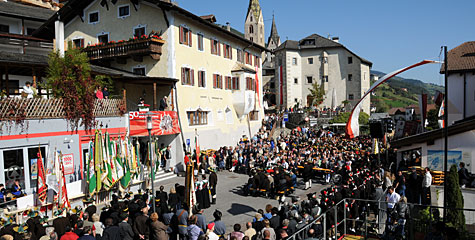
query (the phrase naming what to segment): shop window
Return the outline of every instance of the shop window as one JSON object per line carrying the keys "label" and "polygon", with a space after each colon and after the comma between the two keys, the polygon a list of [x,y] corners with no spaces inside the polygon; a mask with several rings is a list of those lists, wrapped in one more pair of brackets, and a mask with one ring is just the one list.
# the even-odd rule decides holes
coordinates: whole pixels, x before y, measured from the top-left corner
{"label": "shop window", "polygon": [[3,153],[4,165],[5,187],[9,189],[13,185],[15,180],[19,180],[22,188],[25,189],[25,181],[24,162],[23,149],[16,149],[12,150],[4,150]]}

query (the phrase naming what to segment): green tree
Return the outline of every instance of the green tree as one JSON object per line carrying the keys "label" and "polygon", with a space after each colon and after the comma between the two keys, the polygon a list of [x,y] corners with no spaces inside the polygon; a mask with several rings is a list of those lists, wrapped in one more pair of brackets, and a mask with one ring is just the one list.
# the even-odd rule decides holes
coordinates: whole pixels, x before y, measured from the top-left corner
{"label": "green tree", "polygon": [[47,79],[45,87],[51,90],[54,97],[63,99],[63,108],[70,127],[72,131],[77,131],[79,126],[84,126],[85,130],[89,130],[93,128],[95,123],[94,111],[95,101],[95,90],[99,87],[104,86],[106,78],[103,76],[97,76],[93,79],[90,73],[90,67],[89,60],[86,53],[82,52],[78,49],[71,48],[64,54],[64,58],[60,56],[59,52],[54,52],[50,53],[49,57],[47,73]]}
{"label": "green tree", "polygon": [[319,85],[318,83],[314,83],[311,88],[309,88],[311,94],[310,95],[312,99],[312,105],[315,106],[319,106],[325,99],[325,91],[323,85]]}
{"label": "green tree", "polygon": [[[331,119],[329,123],[347,123],[350,116],[351,112],[345,112]],[[360,125],[367,125],[369,121],[369,116],[368,114],[364,112],[360,112],[359,119],[359,120]]]}
{"label": "green tree", "polygon": [[447,224],[463,232],[466,230],[465,219],[464,212],[456,209],[463,209],[464,205],[464,200],[461,191],[459,183],[459,178],[457,169],[457,165],[452,165],[446,179],[447,182],[445,191],[447,191],[447,208],[448,206],[447,215]]}
{"label": "green tree", "polygon": [[428,111],[427,116],[428,123],[427,130],[432,130],[439,129],[438,120],[438,110],[436,109],[432,109]]}

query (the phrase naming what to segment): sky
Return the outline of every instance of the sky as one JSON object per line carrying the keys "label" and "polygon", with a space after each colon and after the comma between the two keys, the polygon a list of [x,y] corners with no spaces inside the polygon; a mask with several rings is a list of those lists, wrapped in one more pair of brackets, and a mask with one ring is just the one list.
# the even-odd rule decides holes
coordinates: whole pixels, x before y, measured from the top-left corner
{"label": "sky", "polygon": [[[266,41],[270,33],[273,13],[275,15],[277,28],[282,42],[286,40],[298,40],[315,33],[325,37],[339,37],[341,43],[358,55],[372,62],[372,69],[387,73],[413,64],[425,59],[436,60],[443,59],[441,52],[441,46],[447,46],[449,50],[467,41],[475,41],[475,32],[473,28],[475,21],[475,0],[469,0],[373,0],[259,0],[265,21]],[[224,24],[228,21],[233,28],[244,32],[244,23],[247,11],[249,0],[174,0],[182,7],[197,15],[215,14],[218,23]],[[406,78],[420,79],[424,82],[443,85],[444,77],[439,74],[440,64],[429,64],[409,71],[399,76]]]}

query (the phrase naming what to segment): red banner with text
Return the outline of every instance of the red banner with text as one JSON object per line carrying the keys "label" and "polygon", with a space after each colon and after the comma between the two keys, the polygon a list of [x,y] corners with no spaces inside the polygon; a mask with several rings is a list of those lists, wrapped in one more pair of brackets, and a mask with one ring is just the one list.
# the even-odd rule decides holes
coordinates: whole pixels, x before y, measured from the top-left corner
{"label": "red banner with text", "polygon": [[152,114],[152,126],[151,135],[168,135],[177,134],[181,131],[179,126],[177,113],[174,111],[160,111],[140,112],[129,112],[129,136],[148,136],[147,123],[146,118],[147,118],[146,114]]}

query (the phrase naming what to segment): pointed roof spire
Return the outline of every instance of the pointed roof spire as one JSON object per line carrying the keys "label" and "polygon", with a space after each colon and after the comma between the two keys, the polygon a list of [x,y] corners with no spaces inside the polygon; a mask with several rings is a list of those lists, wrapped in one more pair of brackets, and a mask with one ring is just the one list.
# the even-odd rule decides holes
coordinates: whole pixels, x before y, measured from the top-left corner
{"label": "pointed roof spire", "polygon": [[277,30],[276,24],[275,21],[275,17],[273,13],[272,25],[271,30],[271,37],[279,37]]}
{"label": "pointed roof spire", "polygon": [[246,16],[248,16],[251,11],[252,11],[253,14],[256,21],[259,19],[259,14],[260,16],[261,9],[260,5],[259,0],[250,0],[249,3],[248,11]]}

